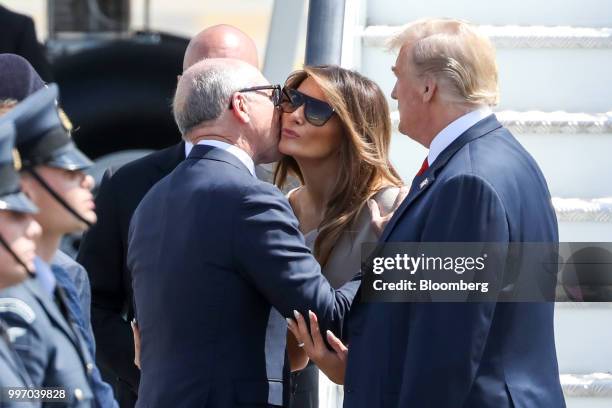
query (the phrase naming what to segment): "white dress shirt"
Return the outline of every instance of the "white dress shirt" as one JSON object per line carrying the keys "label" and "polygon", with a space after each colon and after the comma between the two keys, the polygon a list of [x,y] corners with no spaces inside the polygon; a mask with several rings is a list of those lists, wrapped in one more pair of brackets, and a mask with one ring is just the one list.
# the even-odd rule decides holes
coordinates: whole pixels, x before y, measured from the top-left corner
{"label": "white dress shirt", "polygon": [[[252,175],[254,177],[256,177],[255,170],[255,165],[252,159],[245,151],[238,147],[234,145],[224,142],[216,140],[201,140],[196,144],[201,145],[205,145],[212,146],[224,150],[233,155],[241,161],[246,167]],[[185,145],[186,157],[187,157],[193,146],[191,143],[186,142]]]}
{"label": "white dress shirt", "polygon": [[478,122],[492,114],[492,111],[488,106],[477,109],[466,114],[453,121],[435,136],[430,145],[428,156],[428,163],[430,167],[439,155],[453,142],[466,131]]}

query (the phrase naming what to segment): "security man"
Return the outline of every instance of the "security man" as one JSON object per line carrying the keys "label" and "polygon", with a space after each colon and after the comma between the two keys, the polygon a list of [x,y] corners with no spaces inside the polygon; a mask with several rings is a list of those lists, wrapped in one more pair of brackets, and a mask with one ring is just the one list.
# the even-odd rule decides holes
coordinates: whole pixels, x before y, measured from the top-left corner
{"label": "security man", "polygon": [[[31,214],[37,212],[37,208],[33,204],[20,190],[19,175],[14,167],[13,152],[15,133],[14,124],[9,121],[0,126],[0,289],[15,285],[28,278],[28,274],[32,274],[34,254],[32,250],[35,246],[34,239],[40,235],[40,226],[32,219]],[[10,339],[11,334],[8,327],[4,321],[0,319],[0,407],[39,407],[40,403],[23,399],[16,392],[35,387],[27,372]],[[11,299],[0,299],[0,310],[12,310],[16,313],[23,314],[26,320],[31,312],[31,308],[22,302]]]}
{"label": "security man", "polygon": [[58,387],[66,392],[64,406],[75,407],[114,406],[114,400],[109,401],[107,406],[96,402],[92,389],[95,375],[99,375],[80,328],[78,303],[68,301],[61,271],[53,270],[49,264],[68,225],[78,227],[90,225],[96,219],[85,208],[93,209],[87,201],[87,196],[82,190],[90,190],[91,180],[80,171],[91,165],[90,160],[77,149],[60,117],[57,105],[57,87],[53,84],[34,93],[0,118],[0,122],[13,119],[17,130],[17,146],[22,162],[22,188],[42,210],[36,217],[43,227],[42,237],[37,241],[36,277],[4,291],[1,297],[21,300],[33,310],[29,319],[9,311],[0,314],[15,334],[13,341],[35,386]]}
{"label": "security man", "polygon": [[[0,90],[0,115],[10,110],[18,103],[33,93],[45,87],[45,83],[30,63],[19,55],[7,53],[8,54],[0,54]],[[82,266],[60,250],[56,252],[51,264],[52,268],[58,266],[67,272],[76,289],[76,294],[83,313],[83,318],[86,323],[85,330],[92,340],[91,349],[93,351],[93,333],[91,329],[90,320],[91,288],[87,273]],[[68,291],[67,295],[71,295],[73,291]]]}

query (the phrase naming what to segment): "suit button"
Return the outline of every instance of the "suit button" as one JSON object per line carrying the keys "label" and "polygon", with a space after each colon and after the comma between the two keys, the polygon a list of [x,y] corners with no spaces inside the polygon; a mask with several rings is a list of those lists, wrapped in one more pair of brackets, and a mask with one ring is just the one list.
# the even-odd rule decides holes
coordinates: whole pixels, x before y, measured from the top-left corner
{"label": "suit button", "polygon": [[90,375],[93,373],[94,368],[94,364],[92,363],[87,363],[86,366],[87,373]]}
{"label": "suit button", "polygon": [[353,392],[353,389],[351,388],[345,388],[345,392],[350,394],[351,393]]}
{"label": "suit button", "polygon": [[84,398],[84,394],[82,390],[80,388],[76,388],[74,391],[74,395],[75,397],[78,401],[82,401]]}

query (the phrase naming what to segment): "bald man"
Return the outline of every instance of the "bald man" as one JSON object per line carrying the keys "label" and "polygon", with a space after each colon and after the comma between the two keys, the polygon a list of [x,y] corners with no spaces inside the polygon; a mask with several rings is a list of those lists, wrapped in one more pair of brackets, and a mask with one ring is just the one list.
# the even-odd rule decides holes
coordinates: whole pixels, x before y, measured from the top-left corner
{"label": "bald man", "polygon": [[205,29],[192,38],[185,52],[183,63],[183,70],[185,71],[190,67],[205,58],[231,58],[241,60],[259,68],[257,48],[254,41],[245,33],[230,25],[225,24],[221,24]]}
{"label": "bald man", "polygon": [[[192,145],[182,142],[128,164],[117,170],[109,169],[104,176],[96,201],[98,223],[84,236],[77,260],[88,270],[92,288],[92,323],[97,345],[97,356],[100,364],[107,369],[116,380],[117,398],[122,408],[134,407],[139,380],[139,370],[134,364],[134,346],[132,332],[129,322],[134,316],[131,272],[126,265],[128,227],[134,211],[144,196],[152,186],[169,173],[184,159],[191,149]],[[187,48],[183,65],[185,69],[205,58],[230,58],[242,60],[258,68],[257,49],[252,39],[237,28],[227,25],[217,25],[203,30],[192,39]]]}

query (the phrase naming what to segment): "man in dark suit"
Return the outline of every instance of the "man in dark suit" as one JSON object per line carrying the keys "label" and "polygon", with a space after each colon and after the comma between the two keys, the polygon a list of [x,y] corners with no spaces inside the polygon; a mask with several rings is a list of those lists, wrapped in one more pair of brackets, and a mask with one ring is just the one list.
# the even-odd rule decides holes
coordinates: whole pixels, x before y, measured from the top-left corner
{"label": "man in dark suit", "polygon": [[[488,107],[497,103],[497,71],[494,50],[489,40],[467,23],[450,20],[427,20],[412,24],[394,40],[400,50],[395,67],[396,82],[392,95],[397,100],[400,117],[399,130],[430,149],[423,167],[413,181],[409,195],[397,210],[381,236],[381,242],[558,242],[558,228],[546,181],[532,157],[498,121]],[[349,345],[344,407],[492,408],[531,407],[559,408],[565,406],[560,384],[554,339],[552,303],[355,303],[349,321]]]}
{"label": "man in dark suit", "polygon": [[39,43],[37,39],[33,20],[29,17],[12,11],[0,5],[0,53],[11,53],[20,55],[30,62],[35,69],[46,82],[52,82],[53,78],[49,64],[44,53],[43,47]]}
{"label": "man in dark suit", "polygon": [[[134,407],[139,379],[139,370],[134,364],[134,343],[129,322],[134,316],[131,273],[126,263],[128,228],[134,211],[150,188],[183,161],[192,145],[181,142],[126,165],[117,170],[109,169],[105,175],[96,198],[98,221],[87,233],[82,241],[77,259],[89,272],[92,289],[92,322],[97,344],[98,357],[103,365],[117,378],[117,397],[122,408]],[[253,40],[237,28],[227,25],[219,25],[205,29],[193,38],[187,48],[183,63],[184,69],[205,58],[223,57],[240,59],[254,66],[258,65],[257,51]]]}
{"label": "man in dark suit", "polygon": [[173,104],[175,119],[184,138],[195,145],[185,161],[150,190],[137,208],[131,223],[128,244],[128,265],[132,272],[135,302],[142,338],[141,365],[142,370],[137,407],[167,407],[179,400],[184,407],[286,406],[288,371],[285,354],[287,327],[284,317],[311,310],[318,314],[321,326],[339,330],[360,282],[355,279],[335,292],[321,274],[319,266],[305,244],[288,201],[277,188],[255,178],[255,164],[272,162],[278,158],[279,116],[276,106],[280,99],[280,86],[271,86],[256,68],[236,59],[207,59],[188,69],[179,82]]}

